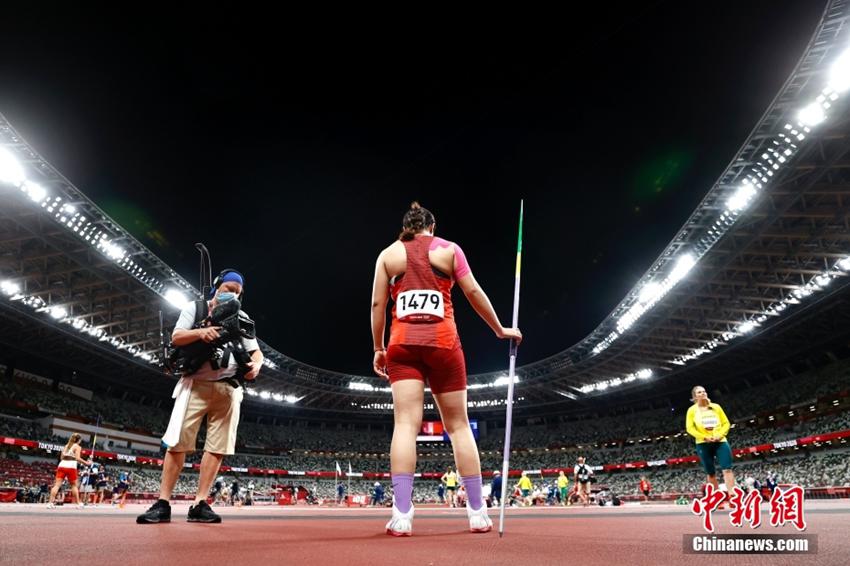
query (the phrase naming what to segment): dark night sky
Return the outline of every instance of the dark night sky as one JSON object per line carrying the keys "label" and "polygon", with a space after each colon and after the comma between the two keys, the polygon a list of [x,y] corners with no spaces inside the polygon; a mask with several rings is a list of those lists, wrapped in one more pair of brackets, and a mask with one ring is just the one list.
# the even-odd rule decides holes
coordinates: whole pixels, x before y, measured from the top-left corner
{"label": "dark night sky", "polygon": [[[192,282],[197,282],[196,240],[208,244],[216,270],[235,266],[247,274],[246,310],[256,318],[262,339],[300,361],[339,371],[370,374],[369,300],[375,256],[396,237],[407,204],[416,198],[437,215],[438,234],[461,244],[505,325],[510,321],[518,198],[526,199],[526,224],[520,325],[525,335],[521,364],[553,354],[583,338],[607,315],[666,245],[723,170],[794,67],[823,11],[824,1],[735,1],[704,3],[652,2],[619,11],[609,7],[553,18],[542,12],[522,22],[410,31],[402,26],[348,26],[344,32],[314,20],[261,31],[254,15],[250,23],[182,21],[143,27],[124,25],[76,26],[31,19],[7,26],[0,41],[0,111],[57,168],[120,223]],[[470,372],[497,370],[506,365],[506,349],[477,317],[457,290],[455,300]],[[469,30],[493,29],[479,38]]]}

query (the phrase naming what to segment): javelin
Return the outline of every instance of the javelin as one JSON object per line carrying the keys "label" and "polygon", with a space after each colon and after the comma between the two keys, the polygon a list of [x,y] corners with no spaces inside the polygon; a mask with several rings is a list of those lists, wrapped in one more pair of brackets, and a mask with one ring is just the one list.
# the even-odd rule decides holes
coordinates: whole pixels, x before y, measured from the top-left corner
{"label": "javelin", "polygon": [[[512,423],[512,414],[515,368],[518,346],[516,341],[512,339],[510,343],[509,358],[508,390],[507,394],[506,411],[505,437],[503,463],[501,501],[499,520],[499,536],[502,537],[504,532],[504,521],[508,478]],[[514,296],[513,309],[512,328],[518,328],[518,322],[520,283],[523,215],[523,203],[521,199],[516,262]]]}
{"label": "javelin", "polygon": [[101,418],[101,416],[98,412],[95,429],[92,441],[91,455],[90,459],[94,459],[95,455],[97,436],[99,429],[99,425]]}

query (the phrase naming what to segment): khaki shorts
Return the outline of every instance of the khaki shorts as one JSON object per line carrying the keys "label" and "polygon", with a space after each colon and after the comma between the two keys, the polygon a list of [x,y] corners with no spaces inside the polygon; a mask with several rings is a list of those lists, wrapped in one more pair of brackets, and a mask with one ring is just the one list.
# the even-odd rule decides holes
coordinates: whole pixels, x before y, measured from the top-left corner
{"label": "khaki shorts", "polygon": [[194,381],[183,422],[179,442],[168,450],[174,452],[195,452],[197,435],[204,416],[207,416],[207,431],[204,451],[231,456],[235,451],[237,430],[240,414],[240,408],[244,389],[231,387],[227,382]]}

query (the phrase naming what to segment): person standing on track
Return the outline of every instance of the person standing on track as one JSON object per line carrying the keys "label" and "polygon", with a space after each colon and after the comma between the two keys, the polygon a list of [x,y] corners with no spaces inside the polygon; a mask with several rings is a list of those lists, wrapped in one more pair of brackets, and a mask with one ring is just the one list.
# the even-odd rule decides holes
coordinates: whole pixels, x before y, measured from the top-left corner
{"label": "person standing on track", "polygon": [[565,474],[563,470],[561,470],[558,477],[557,481],[557,485],[559,492],[561,506],[567,506],[570,504],[569,501],[568,489],[569,481]]}
{"label": "person standing on track", "polygon": [[491,484],[491,502],[494,507],[498,507],[502,503],[501,499],[502,495],[502,479],[501,472],[496,469],[493,473]]}
{"label": "person standing on track", "polygon": [[450,466],[441,478],[441,481],[445,486],[448,502],[450,507],[457,507],[457,490],[458,484],[457,475]]}
{"label": "person standing on track", "polygon": [[220,337],[221,328],[207,325],[210,314],[216,307],[230,305],[236,307],[240,316],[248,317],[240,308],[244,289],[244,278],[237,270],[225,269],[214,279],[211,299],[187,303],[182,309],[172,335],[172,345],[179,348],[207,344],[210,348],[202,348],[205,359],[198,369],[180,379],[174,391],[175,402],[163,442],[168,448],[164,457],[159,498],[147,511],[136,518],[138,524],[170,523],[171,519],[170,499],[184,466],[187,453],[195,452],[197,436],[202,423],[206,422],[206,436],[195,498],[187,514],[188,523],[221,523],[221,517],[211,509],[207,501],[210,489],[219,471],[224,456],[235,454],[237,436],[244,386],[237,376],[248,382],[256,379],[262,367],[264,359],[257,339],[240,337],[240,349],[249,355],[251,361],[237,361],[235,345],[213,346]]}
{"label": "person standing on track", "polygon": [[516,485],[521,490],[522,502],[522,506],[530,506],[532,501],[531,496],[532,494],[533,484],[531,480],[527,475],[527,471],[522,471],[520,479]]}
{"label": "person standing on track", "polygon": [[88,466],[92,466],[92,460],[83,460],[80,455],[82,450],[80,445],[82,437],[79,433],[73,433],[66,444],[61,453],[60,461],[57,468],[55,476],[55,482],[49,496],[47,504],[48,508],[53,508],[54,500],[63,482],[66,477],[70,485],[73,497],[78,506],[83,507],[83,503],[81,502],[77,484],[78,476],[77,472],[78,464],[82,464]]}
{"label": "person standing on track", "polygon": [[589,465],[586,464],[584,456],[579,456],[577,460],[577,464],[574,471],[574,478],[576,482],[577,493],[582,502],[583,506],[588,506],[591,489],[591,476],[594,474]]}
{"label": "person standing on track", "polygon": [[[393,515],[386,527],[387,533],[396,536],[409,536],[412,532],[412,485],[416,462],[416,437],[420,429],[424,406],[424,387],[427,380],[450,438],[461,481],[467,492],[467,513],[471,532],[487,532],[493,528],[483,498],[479,454],[467,415],[466,370],[463,352],[455,323],[451,294],[452,287],[456,281],[474,309],[499,338],[522,341],[520,330],[503,327],[488,298],[473,276],[463,252],[457,244],[434,236],[435,219],[432,213],[414,202],[404,216],[399,239],[381,252],[377,260],[373,285],[371,319],[374,351],[373,367],[376,374],[391,382],[394,407],[394,429],[391,447],[391,468],[394,493]],[[385,346],[386,308],[390,295],[393,300],[389,350]]]}
{"label": "person standing on track", "polygon": [[648,501],[650,496],[651,488],[651,484],[645,476],[641,476],[639,484],[639,491],[643,494],[646,501]]}
{"label": "person standing on track", "polygon": [[707,482],[714,486],[715,490],[719,489],[716,473],[715,458],[722,471],[728,498],[735,484],[735,479],[732,470],[732,452],[726,439],[731,425],[726,415],[720,405],[711,402],[704,387],[696,385],[692,390],[692,398],[693,404],[688,410],[686,417],[686,431],[695,438],[697,455],[699,456],[703,469],[707,475]]}

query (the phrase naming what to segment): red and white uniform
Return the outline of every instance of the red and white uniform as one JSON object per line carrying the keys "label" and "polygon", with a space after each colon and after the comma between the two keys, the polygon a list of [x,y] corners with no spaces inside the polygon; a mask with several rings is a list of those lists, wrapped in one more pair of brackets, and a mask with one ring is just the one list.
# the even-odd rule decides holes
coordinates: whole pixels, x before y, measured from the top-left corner
{"label": "red and white uniform", "polygon": [[[390,293],[393,300],[391,329],[387,357],[387,368],[391,382],[407,379],[417,379],[428,383],[435,394],[466,389],[466,373],[465,362],[455,322],[451,293],[455,280],[469,273],[469,269],[462,251],[456,244],[432,236],[420,235],[411,240],[403,242],[407,257],[406,271],[393,279],[390,284]],[[433,248],[454,246],[456,270],[451,276],[440,272],[430,264],[429,253]]]}
{"label": "red and white uniform", "polygon": [[78,474],[77,467],[78,463],[75,457],[72,449],[67,452],[63,452],[62,459],[58,465],[55,475],[56,479],[61,479],[66,478],[71,485],[73,485],[77,482]]}

